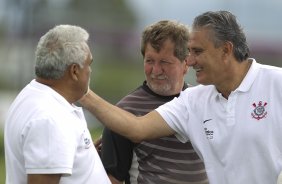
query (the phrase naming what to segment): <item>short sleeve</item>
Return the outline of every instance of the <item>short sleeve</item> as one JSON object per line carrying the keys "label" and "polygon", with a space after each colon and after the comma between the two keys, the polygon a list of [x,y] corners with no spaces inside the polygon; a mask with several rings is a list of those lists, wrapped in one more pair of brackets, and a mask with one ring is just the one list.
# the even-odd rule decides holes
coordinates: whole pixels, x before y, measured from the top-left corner
{"label": "short sleeve", "polygon": [[184,101],[184,96],[182,92],[179,97],[176,97],[172,100],[158,107],[156,110],[162,117],[171,128],[176,132],[175,136],[183,143],[188,141],[189,140],[188,136],[188,132],[189,116],[188,108]]}
{"label": "short sleeve", "polygon": [[56,120],[49,118],[44,119],[38,119],[31,122],[24,129],[22,133],[23,148],[23,152],[25,163],[26,172],[29,174],[44,174],[53,173],[72,174],[72,165],[73,165],[76,146],[74,132],[71,127],[63,127],[62,123],[60,123],[60,120]]}

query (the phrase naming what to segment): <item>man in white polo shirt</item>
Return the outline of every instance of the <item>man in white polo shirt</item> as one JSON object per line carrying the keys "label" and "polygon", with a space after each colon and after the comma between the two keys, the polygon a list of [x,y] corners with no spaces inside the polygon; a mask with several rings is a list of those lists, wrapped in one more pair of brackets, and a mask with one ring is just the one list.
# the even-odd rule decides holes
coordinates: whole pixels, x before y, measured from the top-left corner
{"label": "man in white polo shirt", "polygon": [[87,92],[90,80],[92,57],[90,50],[87,43],[89,35],[85,30],[77,26],[65,25],[59,25],[48,31],[39,41],[36,52],[36,62],[35,69],[36,79],[33,80],[21,91],[12,104],[9,110],[5,125],[6,184],[57,184],[61,183],[68,184],[92,184],[96,183],[104,184],[110,183],[97,152],[94,146],[81,108],[72,104],[78,100]]}
{"label": "man in white polo shirt", "polygon": [[180,94],[180,96],[142,117],[137,117],[122,110],[108,103],[91,91],[80,101],[89,110],[102,122],[109,128],[137,142],[154,138],[176,134],[180,140],[185,142],[189,139],[203,160],[211,184],[276,184],[279,174],[282,170],[282,80],[282,69],[277,67],[262,65],[250,58],[246,38],[234,15],[227,11],[217,11],[213,12],[206,12],[198,16],[194,20],[188,46],[190,53],[188,64],[194,68],[199,86],[188,88]]}

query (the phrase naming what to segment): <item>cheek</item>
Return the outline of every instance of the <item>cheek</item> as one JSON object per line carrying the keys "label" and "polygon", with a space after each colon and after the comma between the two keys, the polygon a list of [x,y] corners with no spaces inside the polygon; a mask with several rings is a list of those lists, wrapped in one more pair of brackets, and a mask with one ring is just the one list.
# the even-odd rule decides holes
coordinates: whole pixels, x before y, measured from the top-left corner
{"label": "cheek", "polygon": [[152,69],[152,67],[148,65],[144,65],[144,72],[147,76],[148,75],[151,73]]}
{"label": "cheek", "polygon": [[185,69],[186,68],[177,68],[179,69],[174,69],[166,70],[165,74],[167,75],[170,80],[170,81],[174,81],[175,82],[179,81],[183,79],[185,74],[186,74]]}
{"label": "cheek", "polygon": [[184,67],[183,69],[182,66],[165,66],[164,68],[163,66],[163,70],[166,76],[167,75],[172,77],[175,76],[182,74],[183,74]]}
{"label": "cheek", "polygon": [[87,76],[90,78],[92,71],[91,67],[89,67],[87,72]]}

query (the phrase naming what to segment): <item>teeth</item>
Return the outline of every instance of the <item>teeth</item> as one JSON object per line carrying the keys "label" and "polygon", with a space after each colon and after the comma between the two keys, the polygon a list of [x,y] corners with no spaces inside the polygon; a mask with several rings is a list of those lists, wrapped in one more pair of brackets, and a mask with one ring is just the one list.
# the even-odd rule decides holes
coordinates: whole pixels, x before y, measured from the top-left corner
{"label": "teeth", "polygon": [[161,80],[167,79],[168,78],[164,75],[160,76],[156,76],[152,75],[151,78]]}
{"label": "teeth", "polygon": [[156,78],[162,80],[167,78],[164,76],[159,76]]}

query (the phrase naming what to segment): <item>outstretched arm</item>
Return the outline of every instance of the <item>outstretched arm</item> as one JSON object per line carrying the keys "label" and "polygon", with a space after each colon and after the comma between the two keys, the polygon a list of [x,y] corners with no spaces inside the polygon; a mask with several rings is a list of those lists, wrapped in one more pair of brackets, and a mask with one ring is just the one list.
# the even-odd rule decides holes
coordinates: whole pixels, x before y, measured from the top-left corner
{"label": "outstretched arm", "polygon": [[27,179],[28,184],[59,184],[61,176],[61,174],[28,174],[28,179]]}
{"label": "outstretched arm", "polygon": [[170,135],[174,134],[174,132],[167,124],[157,111],[153,111],[141,117],[138,117],[122,109],[107,102],[93,92],[93,91],[89,90],[89,92],[79,101],[82,105],[84,107],[88,110],[101,122],[110,129],[128,138],[134,142],[140,142],[144,140],[152,139]]}

